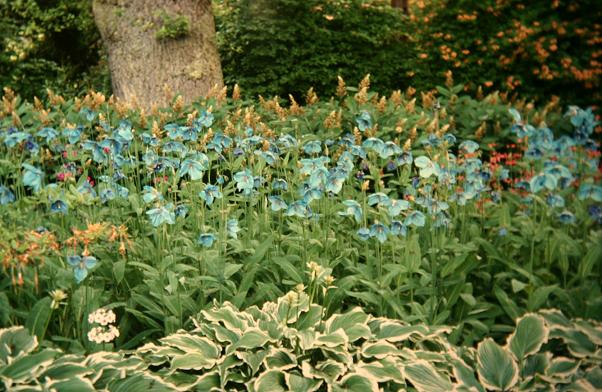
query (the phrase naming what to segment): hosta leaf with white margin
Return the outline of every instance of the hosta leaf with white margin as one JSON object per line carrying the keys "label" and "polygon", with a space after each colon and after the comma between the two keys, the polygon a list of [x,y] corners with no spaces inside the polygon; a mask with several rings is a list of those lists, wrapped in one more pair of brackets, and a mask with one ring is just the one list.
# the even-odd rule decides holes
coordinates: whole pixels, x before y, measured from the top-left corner
{"label": "hosta leaf with white margin", "polygon": [[344,331],[348,338],[349,342],[353,342],[360,338],[367,338],[372,334],[367,324],[368,319],[368,315],[363,312],[361,308],[357,307],[344,314],[337,314],[330,317],[325,324],[325,331],[328,333],[333,332],[340,328]]}
{"label": "hosta leaf with white margin", "polygon": [[490,338],[487,338],[479,344],[477,350],[477,370],[480,382],[488,389],[493,390],[508,390],[518,382],[518,367],[510,352],[501,347]]}
{"label": "hosta leaf with white margin", "polygon": [[314,378],[321,379],[325,380],[328,384],[332,384],[336,380],[346,373],[347,367],[343,364],[339,362],[332,360],[327,360],[319,364],[314,367],[307,361],[303,361],[301,367],[303,376],[307,378]]}
{"label": "hosta leaf with white margin", "polygon": [[316,391],[322,386],[323,382],[322,380],[316,380],[304,377],[298,374],[286,373],[285,376],[285,380],[289,390],[292,392],[311,392]]}
{"label": "hosta leaf with white margin", "polygon": [[546,371],[546,375],[558,378],[567,378],[575,374],[579,368],[580,362],[564,357],[558,357],[552,359],[549,366]]}
{"label": "hosta leaf with white margin", "polygon": [[453,373],[454,377],[461,386],[481,392],[485,392],[485,390],[475,377],[474,370],[470,367],[460,358],[452,352],[452,356],[451,361]]}
{"label": "hosta leaf with white margin", "polygon": [[278,321],[284,322],[288,324],[292,323],[298,320],[300,314],[309,310],[309,296],[303,292],[291,291],[284,296],[279,298],[277,302],[278,305],[277,310],[277,315]]}
{"label": "hosta leaf with white margin", "polygon": [[367,392],[369,391],[378,392],[379,390],[377,381],[373,378],[365,375],[354,373],[350,373],[342,378],[340,382],[335,385],[332,389],[335,392]]}
{"label": "hosta leaf with white margin", "polygon": [[31,335],[27,329],[21,326],[17,326],[4,329],[0,329],[0,365],[5,365],[10,363],[10,361],[34,351],[38,346],[37,338]]}
{"label": "hosta leaf with white margin", "polygon": [[229,303],[226,303],[218,309],[204,310],[201,313],[204,319],[208,321],[208,322],[221,323],[229,330],[239,333],[243,332],[249,325],[249,320],[244,319],[242,313],[237,310]]}
{"label": "hosta leaf with white margin", "polygon": [[256,392],[285,392],[289,389],[286,384],[285,373],[280,370],[268,370],[259,375],[253,384],[253,387]]}
{"label": "hosta leaf with white margin", "polygon": [[397,355],[401,352],[396,346],[383,340],[384,341],[371,342],[367,342],[362,345],[361,350],[361,355],[365,358],[371,358],[382,359],[393,355]]}
{"label": "hosta leaf with white margin", "polygon": [[314,343],[317,346],[325,346],[331,348],[337,347],[341,346],[346,347],[349,342],[349,338],[342,329],[338,329],[330,333],[324,334],[318,334],[318,335]]}
{"label": "hosta leaf with white margin", "polygon": [[447,375],[441,374],[433,365],[426,361],[422,360],[419,360],[405,365],[403,369],[405,378],[420,392],[427,392],[452,391],[452,383]]}
{"label": "hosta leaf with white margin", "polygon": [[266,350],[259,350],[255,352],[239,351],[234,353],[235,355],[251,368],[252,374],[253,375],[257,372],[262,364],[265,357],[269,352]]}
{"label": "hosta leaf with white margin", "polygon": [[547,342],[549,331],[545,324],[543,317],[535,314],[529,313],[518,319],[516,329],[510,336],[508,340],[507,346],[514,355],[516,359],[520,361],[530,355],[537,353],[543,344]]}
{"label": "hosta leaf with white margin", "polygon": [[239,349],[253,349],[260,348],[265,346],[267,342],[271,340],[267,333],[258,328],[248,328],[244,333],[240,339],[236,342],[228,347],[226,351],[227,354],[231,353]]}
{"label": "hosta leaf with white margin", "polygon": [[404,384],[404,377],[402,371],[402,367],[397,363],[391,359],[383,359],[383,360],[366,363],[360,362],[355,366],[355,370],[358,374],[362,374],[374,379],[379,383],[394,381],[400,384]]}
{"label": "hosta leaf with white margin", "polygon": [[275,369],[286,370],[297,366],[297,359],[295,355],[287,349],[271,347],[270,350],[264,359],[264,366],[268,369]]}

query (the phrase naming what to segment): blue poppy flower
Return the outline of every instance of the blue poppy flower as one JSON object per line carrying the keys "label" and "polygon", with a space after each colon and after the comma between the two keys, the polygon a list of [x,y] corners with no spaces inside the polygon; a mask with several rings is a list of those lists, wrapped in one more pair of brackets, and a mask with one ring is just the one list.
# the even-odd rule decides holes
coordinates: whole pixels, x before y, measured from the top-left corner
{"label": "blue poppy flower", "polygon": [[389,231],[388,227],[383,224],[379,223],[374,223],[376,224],[371,225],[370,230],[369,232],[371,237],[373,237],[377,238],[379,242],[383,243],[386,242]]}
{"label": "blue poppy flower", "polygon": [[338,173],[335,173],[328,176],[325,183],[325,191],[330,193],[337,194],[342,190],[342,187],[346,178],[346,176],[344,176]]}
{"label": "blue poppy flower", "polygon": [[406,210],[410,208],[410,204],[408,201],[401,199],[389,199],[389,202],[385,204],[387,208],[387,212],[390,217],[394,217],[398,216],[401,212]]}
{"label": "blue poppy flower", "polygon": [[79,112],[80,116],[84,117],[88,122],[92,122],[96,117],[96,112],[95,112],[90,109],[86,107],[84,108],[82,108]]}
{"label": "blue poppy flower", "polygon": [[237,239],[237,235],[241,230],[239,226],[239,223],[237,219],[229,219],[227,222],[227,233],[230,238]]}
{"label": "blue poppy flower", "polygon": [[479,145],[479,144],[471,140],[464,140],[459,146],[460,150],[462,150],[467,153],[471,154],[478,150],[480,146]]}
{"label": "blue poppy flower", "polygon": [[390,141],[389,141],[384,144],[379,152],[379,156],[384,159],[394,155],[398,155],[402,153],[402,151],[400,147],[396,144]]}
{"label": "blue poppy flower", "polygon": [[404,225],[407,226],[423,227],[425,225],[426,221],[425,215],[421,212],[419,211],[411,211],[413,212],[409,213],[404,221]]}
{"label": "blue poppy flower", "polygon": [[431,161],[428,157],[424,156],[420,156],[414,160],[415,166],[419,168],[419,173],[420,177],[424,178],[428,178],[432,175],[438,175],[440,170],[439,165]]}
{"label": "blue poppy flower", "polygon": [[200,234],[198,239],[198,243],[204,247],[208,248],[211,247],[217,238],[213,233],[202,233],[204,234]]}
{"label": "blue poppy flower", "polygon": [[565,206],[565,201],[563,197],[559,195],[553,194],[549,194],[546,199],[547,204],[552,207],[559,207],[561,208]]}
{"label": "blue poppy flower", "polygon": [[30,138],[30,134],[23,132],[18,131],[20,132],[14,132],[7,135],[4,141],[5,145],[10,148],[12,148],[18,144]]}
{"label": "blue poppy flower", "polygon": [[591,218],[598,224],[602,224],[602,207],[601,207],[597,205],[590,205],[588,208],[588,212]]}
{"label": "blue poppy flower", "polygon": [[370,194],[367,201],[369,206],[372,206],[378,204],[389,205],[390,201],[389,197],[385,194],[381,192],[377,192],[377,193]]}
{"label": "blue poppy flower", "polygon": [[157,227],[165,223],[169,224],[171,225],[175,223],[175,213],[173,210],[173,204],[170,204],[152,209],[146,212],[147,216],[148,215],[152,225],[155,227]]}
{"label": "blue poppy flower", "polygon": [[76,189],[78,193],[82,194],[80,195],[85,195],[93,198],[97,196],[97,194],[92,185],[89,181],[83,181]]}
{"label": "blue poppy flower", "polygon": [[195,127],[181,126],[178,129],[179,133],[183,140],[188,141],[196,142],[198,139],[198,128]]}
{"label": "blue poppy flower", "polygon": [[582,183],[577,193],[579,200],[591,199],[598,202],[602,202],[602,186],[588,183]]}
{"label": "blue poppy flower", "polygon": [[288,209],[288,206],[284,200],[279,196],[269,196],[268,199],[270,202],[270,206],[271,210],[275,212]]}
{"label": "blue poppy flower", "polygon": [[371,237],[370,232],[371,231],[367,228],[363,227],[363,228],[358,229],[357,233],[359,237],[362,241],[366,241]]}
{"label": "blue poppy flower", "polygon": [[557,215],[558,218],[561,223],[566,224],[571,224],[575,223],[576,219],[573,213],[567,210],[565,210]]}
{"label": "blue poppy flower", "polygon": [[248,195],[253,191],[254,185],[254,178],[250,170],[246,169],[244,171],[240,171],[234,174],[233,178],[236,183],[236,186],[239,191],[243,192],[243,194]]}
{"label": "blue poppy flower", "polygon": [[383,151],[385,145],[384,141],[378,138],[374,137],[371,137],[367,139],[362,143],[362,148],[366,150],[371,150],[379,154]]}
{"label": "blue poppy flower", "polygon": [[273,152],[269,151],[255,151],[255,154],[260,156],[261,158],[265,160],[267,164],[272,166],[273,165],[278,161],[278,158]]}
{"label": "blue poppy flower", "polygon": [[498,232],[498,236],[503,237],[504,237],[508,234],[508,230],[504,227],[500,227],[502,228],[499,228]]}
{"label": "blue poppy flower", "polygon": [[80,141],[82,130],[83,132],[83,127],[78,127],[76,128],[65,128],[62,133],[64,137],[66,137],[70,144],[74,144]]}
{"label": "blue poppy flower", "polygon": [[132,126],[130,122],[126,120],[122,120],[114,131],[113,136],[116,141],[122,144],[126,144],[132,141],[134,136],[132,132]]}
{"label": "blue poppy flower", "polygon": [[153,146],[157,146],[159,145],[159,141],[157,138],[150,134],[145,132],[140,135],[142,140],[145,145]]}
{"label": "blue poppy flower", "polygon": [[178,217],[186,217],[187,214],[189,210],[189,207],[183,204],[178,204],[180,205],[177,205],[174,211],[175,216]]}
{"label": "blue poppy flower", "polygon": [[356,222],[359,223],[361,220],[363,214],[362,209],[362,208],[358,202],[354,200],[346,200],[342,202],[345,207],[346,207],[345,211],[342,211],[338,212],[338,215],[343,216],[353,216]]}
{"label": "blue poppy flower", "polygon": [[363,132],[367,129],[373,128],[372,127],[372,119],[370,115],[371,114],[366,111],[362,111],[356,119],[356,123],[360,131]]}
{"label": "blue poppy flower", "polygon": [[212,205],[215,199],[220,199],[222,198],[222,194],[217,186],[208,184],[203,191],[200,192],[199,195],[200,198],[205,201],[205,202],[208,206]]}
{"label": "blue poppy flower", "polygon": [[312,216],[312,211],[304,200],[299,200],[291,203],[288,208],[285,214],[287,216],[296,216],[302,218],[308,218]]}
{"label": "blue poppy flower", "polygon": [[272,190],[276,191],[280,190],[283,191],[287,191],[288,189],[288,183],[283,179],[282,179],[277,178],[272,181]]}
{"label": "blue poppy flower", "polygon": [[46,143],[50,143],[53,140],[58,136],[58,132],[53,128],[49,127],[46,127],[41,129],[41,130],[37,132],[37,136],[45,139]]}
{"label": "blue poppy flower", "polygon": [[533,177],[529,182],[529,186],[532,193],[537,193],[545,188],[549,190],[554,190],[557,185],[557,180],[552,174],[542,173]]}
{"label": "blue poppy flower", "polygon": [[200,180],[203,176],[204,171],[208,169],[208,165],[203,162],[197,160],[189,159],[185,159],[181,164],[178,173],[178,177],[182,177],[189,174],[190,180],[195,181]]}
{"label": "blue poppy flower", "polygon": [[63,201],[59,199],[50,204],[50,209],[51,213],[60,213],[64,215],[68,213],[68,205]]}
{"label": "blue poppy flower", "polygon": [[399,235],[403,237],[407,236],[407,226],[402,223],[402,222],[394,220],[391,223],[390,233],[393,235]]}
{"label": "blue poppy flower", "polygon": [[22,166],[25,170],[23,176],[23,183],[24,185],[32,188],[34,192],[38,192],[42,186],[42,182],[44,175],[43,171],[27,163],[23,163]]}
{"label": "blue poppy flower", "polygon": [[301,164],[300,173],[304,175],[310,175],[315,172],[321,169],[325,169],[325,164],[331,161],[326,157],[317,157],[319,158],[307,159],[302,159],[299,161]]}
{"label": "blue poppy flower", "polygon": [[173,141],[168,141],[162,145],[162,151],[165,153],[171,153],[171,152],[179,154],[181,156],[185,155],[188,150],[186,146],[183,144],[179,142]]}
{"label": "blue poppy flower", "polygon": [[205,110],[202,110],[199,116],[200,117],[193,122],[196,126],[208,128],[212,125],[214,120],[214,116],[212,113]]}
{"label": "blue poppy flower", "polygon": [[323,192],[319,189],[310,187],[309,189],[305,190],[302,196],[305,203],[309,204],[314,200],[318,200],[322,198],[323,194]]}
{"label": "blue poppy flower", "polygon": [[107,201],[114,200],[116,196],[115,192],[110,188],[108,188],[101,191],[100,190],[99,196],[103,204],[107,202]]}
{"label": "blue poppy flower", "polygon": [[71,256],[67,256],[67,263],[74,268],[74,278],[78,284],[82,282],[88,275],[88,270],[94,267],[97,263],[96,257],[90,256],[84,256],[75,255]]}
{"label": "blue poppy flower", "polygon": [[163,196],[159,191],[154,188],[150,186],[144,186],[143,189],[142,197],[145,203],[150,203],[157,200],[163,200]]}
{"label": "blue poppy flower", "polygon": [[314,141],[310,141],[306,143],[303,147],[304,152],[307,154],[318,154],[322,152],[321,143],[321,142],[316,140]]}
{"label": "blue poppy flower", "polygon": [[3,185],[0,185],[0,205],[4,205],[9,204],[15,201],[15,197],[11,190],[7,187]]}

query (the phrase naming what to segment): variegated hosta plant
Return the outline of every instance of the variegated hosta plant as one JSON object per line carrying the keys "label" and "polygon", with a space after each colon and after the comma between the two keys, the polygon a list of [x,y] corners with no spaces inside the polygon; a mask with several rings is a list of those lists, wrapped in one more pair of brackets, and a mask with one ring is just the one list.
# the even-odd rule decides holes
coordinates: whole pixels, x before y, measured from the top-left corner
{"label": "variegated hosta plant", "polygon": [[517,321],[516,328],[503,346],[488,338],[479,343],[476,348],[454,346],[445,339],[450,328],[406,324],[400,321],[369,316],[359,308],[324,319],[324,308],[311,302],[305,293],[292,291],[277,301],[240,311],[230,303],[201,313],[193,331],[181,332],[162,338],[158,344],[147,344],[135,352],[166,382],[200,391],[217,390],[284,391],[341,391],[416,390],[420,391],[551,390],[592,390],[602,387],[602,326],[594,322],[582,320],[569,321],[561,312],[554,310],[526,314]]}

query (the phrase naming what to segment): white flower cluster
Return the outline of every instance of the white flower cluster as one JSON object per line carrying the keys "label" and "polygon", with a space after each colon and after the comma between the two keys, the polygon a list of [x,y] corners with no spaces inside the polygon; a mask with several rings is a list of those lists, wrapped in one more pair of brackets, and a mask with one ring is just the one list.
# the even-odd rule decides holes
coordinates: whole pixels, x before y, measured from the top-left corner
{"label": "white flower cluster", "polygon": [[88,322],[91,324],[99,324],[99,326],[95,326],[88,332],[87,336],[90,341],[100,344],[103,343],[108,343],[112,341],[117,337],[119,337],[119,331],[113,324],[116,320],[116,314],[111,310],[100,308],[88,315]]}
{"label": "white flower cluster", "polygon": [[115,314],[112,310],[108,310],[100,308],[88,315],[88,321],[90,324],[95,323],[99,324],[102,326],[106,326],[115,322],[116,318]]}

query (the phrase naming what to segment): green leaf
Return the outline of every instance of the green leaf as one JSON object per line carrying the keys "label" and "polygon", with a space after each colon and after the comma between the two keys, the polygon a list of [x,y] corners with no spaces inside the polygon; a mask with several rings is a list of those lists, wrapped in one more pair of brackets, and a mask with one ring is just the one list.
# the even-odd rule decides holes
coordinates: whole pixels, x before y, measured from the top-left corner
{"label": "green leaf", "polygon": [[43,340],[52,312],[51,305],[52,301],[50,297],[45,297],[37,302],[34,306],[29,315],[26,321],[26,326],[32,334],[36,336],[40,342]]}
{"label": "green leaf", "polygon": [[375,379],[368,376],[355,373],[350,373],[341,379],[341,380],[333,389],[333,391],[341,392],[345,391],[350,392],[366,392],[371,391],[378,392],[379,390],[378,385]]}
{"label": "green leaf", "polygon": [[367,358],[373,357],[378,359],[382,359],[388,356],[393,355],[398,355],[400,352],[394,345],[385,341],[380,341],[378,342],[368,342],[364,343],[361,349],[361,355]]}
{"label": "green leaf", "polygon": [[477,380],[474,373],[474,369],[470,368],[463,360],[459,359],[452,359],[451,363],[453,367],[453,374],[456,379],[464,386],[469,389],[475,389],[480,392],[485,392],[485,390],[481,384]]}
{"label": "green leaf", "polygon": [[517,359],[521,360],[530,355],[537,353],[543,344],[547,342],[549,331],[545,325],[543,317],[535,314],[526,314],[517,321],[517,326],[515,331],[508,339],[508,346]]}
{"label": "green leaf", "polygon": [[316,380],[310,379],[300,376],[296,374],[286,373],[285,378],[288,389],[293,392],[310,392],[317,391],[324,382],[321,380]]}
{"label": "green leaf", "polygon": [[287,392],[287,387],[284,372],[277,370],[268,370],[257,377],[254,383],[254,388],[256,392]]}
{"label": "green leaf", "polygon": [[60,353],[59,351],[47,349],[42,351],[24,356],[18,358],[8,365],[0,369],[0,376],[17,381],[22,381],[34,378],[43,370],[49,366]]}
{"label": "green leaf", "polygon": [[113,264],[113,273],[117,283],[119,283],[123,280],[125,273],[126,261],[122,260],[114,263]]}
{"label": "green leaf", "polygon": [[507,295],[505,291],[498,286],[495,286],[493,292],[502,307],[508,316],[513,319],[517,319],[520,315],[520,309],[512,299]]}
{"label": "green leaf", "polygon": [[278,349],[272,347],[268,355],[266,356],[264,361],[266,368],[271,369],[278,369],[285,370],[291,367],[296,366],[297,362],[295,355],[287,350],[282,348]]}
{"label": "green leaf", "polygon": [[550,286],[545,286],[539,287],[534,291],[532,295],[530,295],[528,300],[527,307],[529,311],[533,311],[537,310],[545,304],[549,297],[551,293],[558,289],[558,285],[552,285]]}
{"label": "green leaf", "polygon": [[400,368],[397,364],[391,361],[390,362],[384,361],[377,361],[369,363],[361,363],[356,367],[356,371],[360,374],[365,375],[370,378],[375,380],[379,383],[394,381],[400,384],[404,383],[404,378]]}
{"label": "green leaf", "polygon": [[434,368],[429,362],[422,360],[416,360],[405,366],[404,371],[406,379],[409,380],[416,389],[421,392],[427,392],[452,391],[452,385],[450,379],[445,375],[443,375]]}
{"label": "green leaf", "polygon": [[188,353],[199,353],[210,359],[216,359],[219,357],[220,349],[217,345],[207,338],[185,333],[178,333],[159,339],[163,344],[168,345]]}
{"label": "green leaf", "polygon": [[344,330],[351,343],[360,338],[368,338],[371,334],[370,330],[367,326],[368,315],[365,314],[361,308],[357,307],[344,314],[336,314],[329,318],[325,323],[325,331],[329,333],[335,331],[340,328]]}
{"label": "green leaf", "polygon": [[487,338],[478,345],[477,352],[477,370],[480,382],[488,389],[495,390],[508,390],[518,382],[518,367],[511,354],[507,351],[498,345],[490,338]]}
{"label": "green leaf", "polygon": [[348,338],[342,329],[339,329],[334,332],[327,334],[319,334],[315,342],[316,347],[317,346],[335,347],[340,346],[346,346],[348,342]]}
{"label": "green leaf", "polygon": [[5,292],[0,292],[0,325],[7,325],[10,317],[11,308],[10,303],[7,296]]}
{"label": "green leaf", "polygon": [[38,342],[36,338],[32,336],[27,329],[21,326],[16,326],[4,329],[0,329],[0,364],[7,364],[10,358],[13,360],[34,351],[38,346]]}
{"label": "green leaf", "polygon": [[206,356],[200,352],[189,352],[183,355],[178,355],[174,357],[171,363],[171,369],[173,370],[177,369],[190,370],[211,369],[216,363],[218,361],[214,358],[210,358]]}
{"label": "green leaf", "polygon": [[244,333],[238,341],[227,348],[226,353],[227,354],[231,353],[241,348],[246,349],[253,349],[260,348],[264,347],[266,343],[270,340],[269,336],[263,331],[258,328],[248,328]]}
{"label": "green leaf", "polygon": [[83,377],[79,376],[65,380],[59,380],[50,382],[45,386],[50,390],[54,390],[64,392],[92,392],[97,391],[91,381]]}

